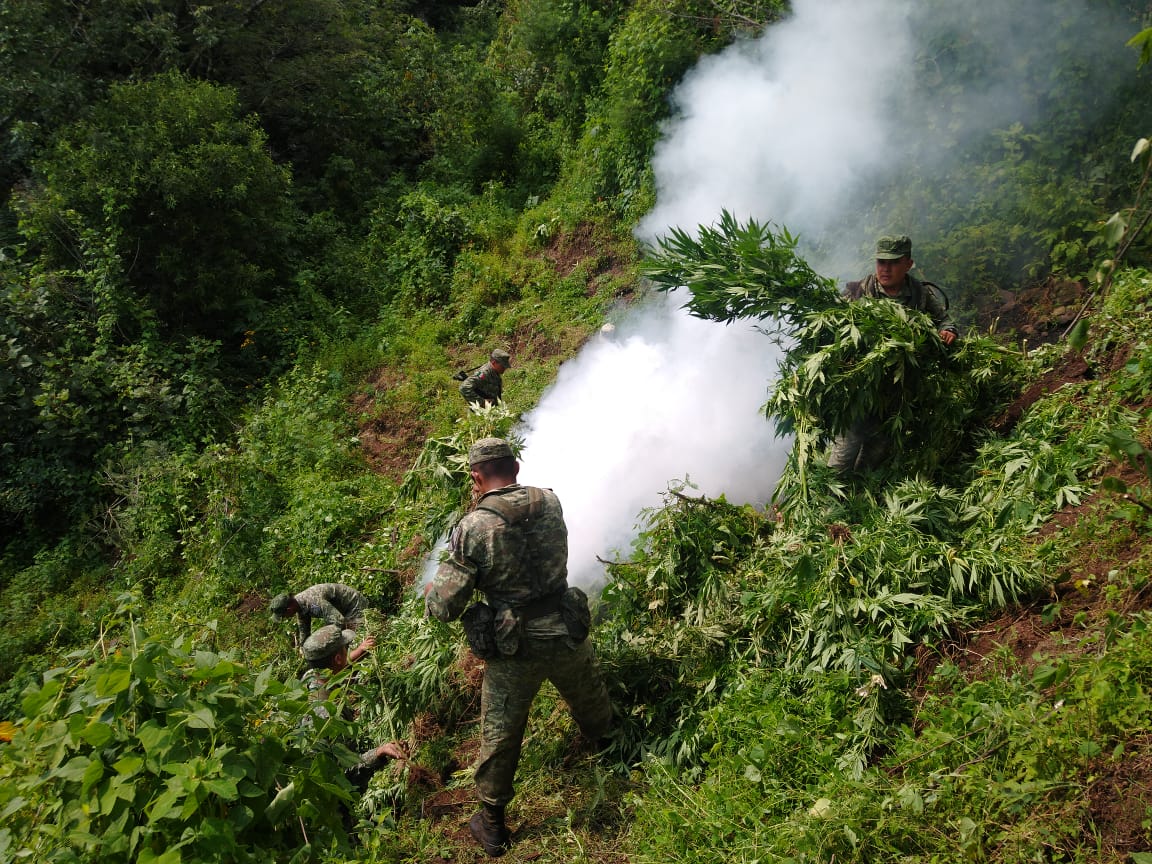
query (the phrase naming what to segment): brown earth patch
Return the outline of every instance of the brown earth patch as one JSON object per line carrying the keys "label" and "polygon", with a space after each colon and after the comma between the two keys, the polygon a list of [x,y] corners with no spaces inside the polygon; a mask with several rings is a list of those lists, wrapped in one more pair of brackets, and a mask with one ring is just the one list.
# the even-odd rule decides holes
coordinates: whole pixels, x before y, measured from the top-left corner
{"label": "brown earth patch", "polygon": [[996,322],[998,330],[1015,332],[1026,343],[1034,346],[1059,341],[1077,316],[1088,297],[1087,282],[1060,278],[1053,276],[1041,283],[1015,291],[1001,291],[978,310],[977,318],[985,325]]}
{"label": "brown earth patch", "polygon": [[397,482],[402,479],[422,448],[428,433],[428,425],[415,411],[401,412],[392,407],[386,410],[381,407],[382,397],[387,391],[396,387],[404,380],[396,369],[384,366],[371,375],[364,385],[364,390],[353,398],[350,408],[356,418],[359,428],[358,436],[360,449],[372,470]]}
{"label": "brown earth patch", "polygon": [[582,223],[569,232],[561,231],[554,235],[543,251],[543,257],[551,262],[557,274],[563,277],[571,275],[582,263],[589,262],[588,280],[589,294],[595,293],[596,277],[604,275],[619,277],[625,274],[629,262],[618,255],[613,242],[597,236],[595,226],[590,223]]}
{"label": "brown earth patch", "polygon": [[1125,857],[1132,852],[1149,850],[1143,823],[1152,807],[1152,740],[1145,735],[1127,742],[1125,757],[1119,760],[1101,758],[1094,773],[1096,778],[1088,788],[1089,815],[1105,843],[1105,850]]}
{"label": "brown earth patch", "polygon": [[1067,384],[1079,382],[1093,377],[1095,373],[1079,353],[1061,359],[1057,366],[1045,373],[1028,387],[1003,413],[989,425],[998,434],[1005,435],[1010,432],[1029,408],[1041,399],[1055,392]]}
{"label": "brown earth patch", "polygon": [[423,817],[434,820],[449,817],[458,816],[465,813],[471,816],[471,810],[480,804],[476,792],[473,787],[442,790],[424,800],[421,808]]}
{"label": "brown earth patch", "polygon": [[234,607],[238,614],[242,616],[249,616],[255,614],[264,614],[268,607],[269,599],[263,595],[255,592],[246,592],[239,597],[236,602]]}

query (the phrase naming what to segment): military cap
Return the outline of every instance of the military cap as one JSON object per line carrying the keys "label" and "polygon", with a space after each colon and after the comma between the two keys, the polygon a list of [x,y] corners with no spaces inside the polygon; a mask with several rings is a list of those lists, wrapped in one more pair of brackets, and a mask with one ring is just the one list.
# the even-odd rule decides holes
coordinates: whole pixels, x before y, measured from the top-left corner
{"label": "military cap", "polygon": [[879,260],[897,260],[907,256],[911,256],[912,250],[911,238],[906,235],[884,235],[877,240],[875,257]]}
{"label": "military cap", "polygon": [[275,596],[270,603],[270,609],[274,617],[277,621],[281,621],[289,616],[288,608],[291,602],[295,599],[294,595],[283,593]]}
{"label": "military cap", "polygon": [[468,457],[470,466],[475,466],[482,463],[498,459],[513,457],[513,453],[509,445],[505,440],[493,437],[478,440],[469,450]]}
{"label": "military cap", "polygon": [[511,358],[508,352],[502,349],[494,349],[490,355],[490,360],[493,362],[498,363],[508,368],[511,368]]}
{"label": "military cap", "polygon": [[302,652],[305,660],[311,664],[325,659],[337,653],[340,649],[349,646],[355,639],[355,633],[351,630],[342,630],[338,625],[327,625],[320,628],[303,643]]}

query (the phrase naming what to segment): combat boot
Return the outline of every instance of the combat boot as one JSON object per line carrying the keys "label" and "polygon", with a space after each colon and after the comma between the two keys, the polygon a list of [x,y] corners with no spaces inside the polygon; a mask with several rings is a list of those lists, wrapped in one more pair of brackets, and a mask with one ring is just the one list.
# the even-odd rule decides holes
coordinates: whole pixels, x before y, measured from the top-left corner
{"label": "combat boot", "polygon": [[504,854],[510,846],[510,836],[504,820],[505,812],[505,807],[484,803],[483,808],[475,813],[471,818],[469,824],[471,834],[489,856],[498,857]]}

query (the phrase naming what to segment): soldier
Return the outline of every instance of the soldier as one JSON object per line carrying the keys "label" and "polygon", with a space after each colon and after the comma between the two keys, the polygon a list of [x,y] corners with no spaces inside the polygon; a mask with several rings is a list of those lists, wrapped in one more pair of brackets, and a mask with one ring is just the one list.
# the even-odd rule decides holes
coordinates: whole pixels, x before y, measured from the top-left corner
{"label": "soldier", "polygon": [[906,307],[926,312],[932,319],[945,345],[951,345],[959,332],[948,314],[946,306],[931,284],[922,282],[909,274],[915,264],[911,256],[912,244],[907,235],[891,236],[886,235],[879,238],[876,245],[875,272],[859,282],[848,282],[846,292],[851,299],[858,299],[865,296],[875,298],[885,297],[896,300]]}
{"label": "soldier", "polygon": [[[891,236],[879,237],[876,246],[875,272],[859,282],[847,282],[846,295],[853,300],[864,297],[893,299],[908,308],[926,312],[933,322],[944,345],[950,346],[957,339],[957,328],[950,318],[945,304],[932,285],[909,275],[914,265],[911,240],[907,235]],[[888,452],[889,442],[881,432],[882,420],[877,417],[868,417],[859,421],[831,444],[828,465],[842,475],[875,467]]]}
{"label": "soldier", "polygon": [[[567,586],[567,531],[560,502],[552,491],[517,484],[519,465],[505,440],[485,437],[468,451],[471,474],[479,499],[476,507],[459,522],[450,538],[450,552],[425,590],[427,613],[445,622],[461,617],[473,651],[487,660],[482,688],[481,721],[482,742],[474,777],[482,807],[469,821],[471,833],[489,856],[500,856],[510,847],[510,835],[505,823],[505,810],[514,793],[513,782],[531,705],[543,681],[549,679],[566,702],[585,739],[600,744],[611,724],[612,708],[588,634],[589,613],[584,592]],[[487,602],[465,608],[476,589],[484,593]]]}
{"label": "soldier", "polygon": [[[320,719],[328,719],[329,715],[323,703],[329,700],[328,683],[330,676],[338,673],[367,653],[375,644],[375,638],[369,635],[356,647],[349,651],[347,647],[355,641],[355,632],[330,624],[322,627],[304,641],[301,651],[309,668],[305,676],[311,699],[318,703],[313,709],[313,714]],[[359,762],[346,771],[346,776],[359,793],[363,793],[372,775],[392,759],[405,759],[405,754],[398,742],[387,742],[361,753]]]}
{"label": "soldier", "polygon": [[491,352],[489,362],[468,375],[460,386],[459,391],[471,407],[482,407],[499,402],[502,397],[502,375],[511,365],[511,358],[507,351],[495,349]]}
{"label": "soldier", "polygon": [[313,618],[323,619],[327,624],[354,631],[362,627],[364,611],[369,606],[365,597],[352,587],[339,583],[319,583],[296,594],[280,594],[273,598],[269,607],[276,621],[283,621],[293,614],[297,615],[299,640],[302,645],[310,637]]}

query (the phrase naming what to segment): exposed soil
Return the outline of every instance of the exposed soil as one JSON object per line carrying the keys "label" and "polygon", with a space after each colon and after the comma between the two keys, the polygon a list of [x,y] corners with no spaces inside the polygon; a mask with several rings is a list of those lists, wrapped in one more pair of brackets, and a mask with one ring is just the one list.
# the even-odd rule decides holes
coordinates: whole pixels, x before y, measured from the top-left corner
{"label": "exposed soil", "polygon": [[1051,277],[1045,282],[1016,291],[1001,291],[996,297],[990,298],[978,312],[978,318],[985,327],[995,324],[998,331],[1015,333],[1028,347],[1060,341],[1083,307],[1089,296],[1085,282]]}
{"label": "exposed soil", "polygon": [[258,614],[262,615],[267,613],[269,599],[261,594],[254,592],[246,592],[237,599],[235,608],[239,615],[244,616],[249,616],[254,614]]}
{"label": "exposed soil", "polygon": [[364,390],[354,398],[350,407],[358,421],[360,449],[373,470],[395,481],[401,480],[422,448],[428,433],[428,426],[416,412],[415,408],[406,413],[393,408],[384,410],[379,406],[387,391],[398,386],[404,380],[399,370],[389,367],[381,367],[365,382]]}
{"label": "exposed soil", "polygon": [[589,223],[582,223],[570,232],[558,231],[548,242],[543,252],[543,257],[551,262],[557,274],[563,277],[571,275],[582,265],[586,268],[587,292],[590,297],[596,292],[602,276],[618,278],[625,274],[629,262],[616,255],[615,245],[596,236],[595,226]]}

